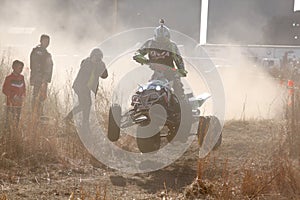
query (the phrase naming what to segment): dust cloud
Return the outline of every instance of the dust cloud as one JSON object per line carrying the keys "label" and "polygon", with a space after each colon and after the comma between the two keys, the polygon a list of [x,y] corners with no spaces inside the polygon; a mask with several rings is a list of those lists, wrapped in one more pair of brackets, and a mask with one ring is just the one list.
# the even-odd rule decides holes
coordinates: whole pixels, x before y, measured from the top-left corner
{"label": "dust cloud", "polygon": [[279,118],[283,115],[282,111],[287,97],[284,86],[280,84],[279,80],[271,76],[258,65],[242,54],[240,49],[236,48],[228,48],[227,54],[227,58],[230,62],[225,65],[217,65],[220,75],[222,79],[226,98],[226,119],[262,119]]}
{"label": "dust cloud", "polygon": [[39,39],[41,34],[48,34],[50,37],[50,43],[48,50],[52,55],[54,63],[54,68],[52,85],[62,91],[66,81],[73,81],[82,59],[88,56],[92,48],[96,47],[99,43],[111,34],[113,30],[110,25],[112,24],[113,18],[111,14],[111,4],[104,1],[93,1],[91,0],[83,1],[63,0],[65,1],[55,0],[51,1],[39,0],[28,0],[30,1],[15,0],[11,1],[7,0],[1,0],[0,15],[0,47],[1,53],[9,51],[11,56],[11,60],[18,59],[25,62],[25,66],[24,75],[29,78],[28,70],[29,64],[29,56],[32,49],[39,44]]}
{"label": "dust cloud", "polygon": [[[265,39],[262,33],[262,28],[272,16],[269,12],[269,8],[263,7],[269,13],[264,13],[262,8],[256,9],[260,5],[256,2],[252,2],[248,1],[239,3],[244,6],[243,9],[249,8],[243,4],[249,4],[250,10],[238,10],[235,12],[246,12],[240,15],[244,17],[238,18],[233,14],[226,15],[222,12],[214,14],[214,19],[210,25],[219,27],[219,29],[210,29],[208,32],[208,41],[215,43],[221,42],[215,46],[220,50],[215,50],[216,54],[211,56],[213,61],[217,67],[223,82],[223,86],[225,91],[226,101],[226,119],[260,119],[283,118],[283,109],[286,104],[287,100],[286,88],[280,82],[276,77],[273,77],[260,66],[258,60],[253,59],[259,57],[259,52],[252,52],[238,45],[247,42],[247,44],[265,44]],[[230,21],[229,25],[222,28],[221,24],[225,25],[224,20]],[[279,13],[280,9],[275,12]],[[214,41],[210,41],[213,37]],[[248,16],[247,20],[244,19]],[[221,19],[220,21],[215,19]],[[218,30],[221,32],[216,32]]]}
{"label": "dust cloud", "polygon": [[[63,93],[65,85],[73,81],[79,67],[80,61],[88,55],[91,49],[116,32],[116,17],[114,14],[114,4],[110,1],[106,1],[102,0],[98,1],[88,0],[84,1],[62,0],[45,1],[35,0],[24,1],[20,0],[1,0],[0,15],[0,49],[2,52],[8,48],[12,51],[11,60],[19,59],[24,61],[27,67],[29,66],[29,55],[33,47],[39,44],[39,39],[40,35],[45,33],[51,36],[50,46],[47,48],[52,55],[54,62],[54,71],[52,85]],[[239,118],[270,118],[279,115],[282,105],[283,90],[274,79],[243,57],[240,52],[235,50],[230,50],[230,55],[223,55],[230,62],[229,66],[220,65],[218,69],[224,84],[226,99],[226,119]],[[209,92],[207,88],[200,88],[196,93]],[[171,20],[169,20],[172,25],[170,28],[176,30],[176,23]],[[128,25],[122,25],[122,21],[119,21],[117,26],[124,27]],[[24,71],[26,77],[29,78],[28,69]],[[147,24],[144,26],[156,26],[156,24]],[[105,56],[109,56],[109,52],[104,52]],[[247,30],[247,27],[240,27],[240,29]],[[105,63],[108,58],[104,58]],[[191,72],[188,76],[193,76]],[[197,82],[197,86],[202,85]],[[109,50],[114,51],[113,47]],[[144,42],[140,40],[136,42]]]}

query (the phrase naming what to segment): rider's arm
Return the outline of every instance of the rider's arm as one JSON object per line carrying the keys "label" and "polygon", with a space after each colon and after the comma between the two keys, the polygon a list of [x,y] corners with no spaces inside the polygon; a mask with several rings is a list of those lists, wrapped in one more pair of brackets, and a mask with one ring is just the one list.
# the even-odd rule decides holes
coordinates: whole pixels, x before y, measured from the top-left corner
{"label": "rider's arm", "polygon": [[176,44],[175,43],[171,46],[173,46],[172,53],[173,59],[180,74],[184,77],[186,77],[187,73],[187,71],[185,69],[184,63],[182,57]]}
{"label": "rider's arm", "polygon": [[145,57],[149,52],[149,41],[146,41],[142,46],[141,48],[137,50],[133,58],[135,61],[141,64],[145,64],[149,63],[149,60]]}
{"label": "rider's arm", "polygon": [[172,49],[172,53],[173,59],[175,63],[177,68],[180,69],[185,69],[184,63],[182,57],[176,44],[173,44],[172,47],[173,47]]}

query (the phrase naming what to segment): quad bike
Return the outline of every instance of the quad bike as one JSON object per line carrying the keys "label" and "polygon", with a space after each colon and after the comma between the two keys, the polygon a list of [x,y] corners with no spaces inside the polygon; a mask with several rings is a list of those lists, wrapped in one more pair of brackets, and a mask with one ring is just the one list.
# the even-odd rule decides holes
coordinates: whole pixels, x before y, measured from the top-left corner
{"label": "quad bike", "polygon": [[[182,98],[176,96],[170,80],[164,77],[175,77],[180,75],[176,69],[168,67],[158,66],[153,65],[149,67],[159,74],[156,78],[143,85],[140,85],[131,99],[131,109],[122,114],[121,106],[113,103],[109,110],[108,139],[113,142],[117,141],[120,137],[120,128],[127,128],[134,125],[137,125],[136,136],[137,144],[140,151],[144,153],[156,151],[160,148],[161,137],[166,137],[170,143],[178,133],[180,124],[183,124],[184,133],[178,135],[179,141],[186,142],[190,135],[190,130],[193,123],[199,123],[198,132],[199,144],[201,145],[200,139],[203,139],[207,131],[210,117],[203,118],[200,114],[200,108],[203,104],[212,95],[205,93],[196,97],[191,93],[187,94]],[[159,130],[159,126],[166,127],[168,131],[164,134]],[[163,121],[161,114],[162,107],[165,111],[165,121]],[[220,123],[216,117],[213,117],[214,123],[221,127]],[[155,133],[148,137],[144,137],[150,129],[150,130]],[[221,136],[215,147],[221,144]],[[155,106],[159,106],[154,110]],[[160,124],[162,120],[164,124]]]}

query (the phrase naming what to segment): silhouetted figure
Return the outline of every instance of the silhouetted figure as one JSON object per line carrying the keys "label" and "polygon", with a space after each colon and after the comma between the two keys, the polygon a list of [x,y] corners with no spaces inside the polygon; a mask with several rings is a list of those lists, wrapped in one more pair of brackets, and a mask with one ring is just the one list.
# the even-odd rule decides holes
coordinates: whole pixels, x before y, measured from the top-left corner
{"label": "silhouetted figure", "polygon": [[82,112],[83,116],[82,127],[85,130],[89,131],[89,118],[92,101],[91,100],[91,90],[96,95],[98,88],[99,81],[99,77],[104,79],[108,77],[108,74],[105,63],[102,61],[103,55],[102,51],[98,48],[94,48],[89,56],[81,62],[80,69],[75,80],[73,84],[73,88],[78,97],[79,104],[73,108],[71,112],[67,115],[66,120],[71,120],[76,113]]}
{"label": "silhouetted figure", "polygon": [[32,50],[31,54],[30,55],[30,67],[31,71],[30,76],[30,83],[33,87],[32,103],[31,101],[33,112],[35,113],[39,116],[43,115],[43,103],[45,100],[47,96],[47,89],[48,85],[51,81],[53,68],[53,63],[51,55],[47,50],[47,48],[49,45],[50,41],[50,37],[47,35],[41,35],[40,40],[40,44]]}

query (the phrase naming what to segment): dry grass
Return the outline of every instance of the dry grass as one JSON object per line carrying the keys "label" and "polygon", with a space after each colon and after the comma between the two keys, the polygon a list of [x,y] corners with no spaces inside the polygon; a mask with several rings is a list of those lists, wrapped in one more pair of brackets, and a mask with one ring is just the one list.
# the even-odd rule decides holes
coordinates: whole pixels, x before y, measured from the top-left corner
{"label": "dry grass", "polygon": [[[54,88],[49,87],[48,96],[44,104],[44,112],[47,116],[42,119],[39,118],[32,112],[30,102],[32,91],[32,89],[27,82],[27,96],[25,100],[25,104],[22,109],[20,123],[18,129],[11,125],[10,130],[5,130],[5,106],[1,106],[0,114],[1,118],[0,123],[0,152],[1,158],[0,163],[0,167],[7,168],[14,162],[17,166],[38,166],[42,164],[57,162],[66,158],[77,159],[86,160],[89,156],[77,135],[77,131],[75,126],[64,123],[63,119],[68,111],[71,109],[73,97],[71,90],[72,81],[70,79],[64,90],[64,100],[59,96],[59,92]],[[0,60],[1,62],[0,80],[4,80],[4,77],[11,73],[11,63],[10,56],[4,54]],[[98,108],[107,108],[109,103],[108,94],[107,90],[100,88],[97,99]],[[105,109],[99,109],[103,115],[102,122],[105,122],[107,113]],[[0,103],[5,102],[5,97],[2,93],[0,96]],[[25,77],[26,81],[29,77]]]}
{"label": "dry grass", "polygon": [[[249,166],[240,168],[236,171],[233,172],[227,168],[226,162],[223,166],[222,176],[216,179],[213,178],[209,179],[205,178],[201,179],[197,178],[194,182],[185,189],[184,193],[186,199],[195,199],[195,198],[228,200],[233,199],[296,199],[300,197],[300,175],[299,166],[292,163],[292,160],[286,157],[278,157],[278,155],[274,155],[273,159],[269,166],[263,166],[262,168]],[[198,176],[200,174],[205,175],[205,168],[202,164],[198,164],[202,166],[197,170],[202,170],[202,172],[198,172]],[[209,169],[212,171],[216,171],[219,169]]]}
{"label": "dry grass", "polygon": [[[5,102],[5,96],[1,93],[0,98],[1,105],[0,116],[0,170],[5,170],[9,173],[5,176],[1,174],[1,179],[6,180],[13,183],[17,183],[15,179],[17,173],[27,168],[32,169],[37,168],[41,169],[46,168],[48,176],[50,176],[47,170],[47,164],[56,164],[69,167],[76,165],[74,161],[80,160],[80,163],[94,164],[99,166],[99,162],[97,161],[88,153],[77,134],[76,127],[71,124],[67,124],[62,120],[71,109],[73,97],[71,90],[72,82],[70,79],[65,87],[63,95],[63,99],[59,96],[59,92],[54,88],[49,87],[48,96],[44,106],[44,112],[47,116],[41,119],[32,113],[30,102],[32,89],[27,82],[27,96],[25,100],[25,104],[22,109],[20,123],[18,128],[11,126],[9,130],[5,130],[5,106],[1,104]],[[71,194],[69,199],[92,199],[96,200],[101,199],[107,199],[106,187],[96,187],[93,193],[86,192],[83,186],[79,191],[75,191]],[[106,109],[110,101],[108,98],[110,92],[101,86],[96,103],[98,109],[102,117],[100,123],[106,123]],[[0,73],[0,80],[4,80],[4,77],[11,73],[11,58],[6,54],[0,59],[1,68]],[[0,195],[0,200],[7,199],[7,195],[4,193]],[[40,179],[36,176],[33,181],[40,185]]]}
{"label": "dry grass", "polygon": [[[264,132],[261,133],[259,129],[266,129],[260,126],[258,122],[253,122],[258,132],[244,139],[246,141],[250,138],[256,137],[262,134],[267,134],[269,143],[262,146],[265,149],[261,149],[258,138],[253,139],[258,144],[254,144],[260,155],[252,155],[247,159],[248,152],[244,150],[247,154],[239,153],[239,149],[234,150],[238,152],[236,158],[245,156],[244,163],[238,165],[233,161],[231,161],[233,166],[229,166],[228,159],[223,160],[217,159],[221,154],[226,152],[212,153],[205,158],[198,160],[197,178],[193,183],[186,188],[184,192],[186,199],[195,199],[195,198],[228,200],[231,199],[300,199],[300,179],[299,160],[290,154],[291,149],[299,147],[292,146],[288,139],[291,133],[287,134],[288,127],[278,124],[277,127],[270,127],[270,133]],[[232,122],[231,127],[238,127],[241,129],[236,131],[237,134],[241,131],[253,130],[251,123],[242,122]],[[269,122],[264,122],[263,126],[269,127]],[[239,143],[235,144],[231,142],[229,145],[240,145],[247,147]],[[245,145],[253,146],[252,144],[245,142]],[[234,131],[231,135],[235,135]]]}
{"label": "dry grass", "polygon": [[7,194],[0,194],[0,200],[8,200],[7,196],[5,195]]}
{"label": "dry grass", "polygon": [[[280,132],[283,137],[278,140],[270,140],[272,148],[267,163],[260,160],[253,161],[249,160],[243,165],[234,170],[229,166],[227,161],[220,163],[211,155],[198,161],[197,179],[184,190],[182,199],[193,199],[197,198],[210,199],[277,199],[281,198],[286,199],[295,199],[300,198],[300,183],[299,158],[300,146],[299,137],[300,124],[296,124],[296,131],[291,131],[290,123],[291,119],[288,114],[286,126],[282,127],[277,130],[271,130]],[[85,163],[90,162],[91,158],[78,137],[76,127],[62,123],[65,113],[71,109],[70,104],[72,97],[71,93],[64,93],[65,97],[62,101],[58,95],[59,93],[53,88],[49,89],[49,94],[46,102],[46,111],[48,119],[44,124],[32,114],[30,106],[30,100],[31,88],[28,86],[28,93],[22,112],[21,120],[19,129],[12,128],[11,132],[4,131],[4,109],[0,109],[0,169],[10,170],[14,168],[23,167],[40,167],[49,163],[60,163],[64,165],[69,165],[72,160],[81,160]],[[99,91],[97,96],[96,107],[98,119],[103,126],[102,128],[106,129],[108,108],[111,103],[112,90],[100,86]],[[71,192],[69,196],[69,200],[78,199],[92,199],[96,200],[101,199],[109,199],[106,186],[98,186],[92,189],[87,186],[81,185],[79,189]],[[0,80],[4,80],[4,78],[10,71],[10,60],[8,55],[4,55],[1,60]],[[167,187],[168,183],[165,183],[161,197],[167,199],[172,196],[172,192],[168,191]],[[0,196],[0,200],[7,199],[7,194],[3,193]],[[71,80],[66,87],[66,91],[70,91]],[[4,95],[0,95],[0,101],[4,103]],[[300,108],[300,99],[297,103],[296,109]],[[130,143],[131,138],[129,138],[125,143]],[[296,122],[300,121],[297,114]],[[8,175],[8,179],[13,179],[12,176]],[[39,184],[39,178],[34,180]],[[246,121],[241,122],[246,126]],[[178,193],[183,191],[175,191]]]}
{"label": "dry grass", "polygon": [[100,186],[96,186],[94,190],[93,194],[87,191],[86,190],[82,185],[79,190],[75,191],[72,192],[69,198],[69,200],[108,200],[109,198],[107,196],[107,191],[106,186],[102,187]]}

